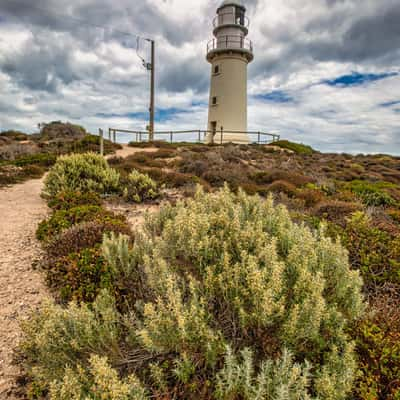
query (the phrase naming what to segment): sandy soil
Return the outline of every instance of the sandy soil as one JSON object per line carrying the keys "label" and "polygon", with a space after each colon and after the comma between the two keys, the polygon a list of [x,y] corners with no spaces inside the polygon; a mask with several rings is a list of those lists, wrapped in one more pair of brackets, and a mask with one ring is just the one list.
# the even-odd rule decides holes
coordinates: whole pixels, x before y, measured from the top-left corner
{"label": "sandy soil", "polygon": [[123,148],[119,150],[117,150],[115,154],[111,154],[106,156],[106,159],[111,158],[116,156],[119,157],[127,157],[130,155],[140,152],[155,152],[159,150],[158,148],[154,147],[143,148],[135,147],[130,147],[127,145],[123,145],[122,144]]}
{"label": "sandy soil", "polygon": [[39,272],[32,269],[32,264],[40,255],[40,246],[35,237],[35,232],[37,225],[46,215],[48,211],[45,202],[40,196],[43,183],[42,179],[29,181],[0,190],[0,399],[14,399],[12,392],[18,372],[18,367],[12,365],[13,350],[16,346],[20,337],[19,320],[27,317],[33,308],[34,310],[48,294],[42,276]]}

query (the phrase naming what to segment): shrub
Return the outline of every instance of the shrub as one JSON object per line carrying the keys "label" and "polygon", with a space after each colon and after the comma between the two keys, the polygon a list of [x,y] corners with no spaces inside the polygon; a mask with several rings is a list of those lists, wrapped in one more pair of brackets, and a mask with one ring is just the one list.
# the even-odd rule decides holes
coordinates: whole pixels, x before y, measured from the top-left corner
{"label": "shrub", "polygon": [[143,201],[157,198],[160,194],[156,183],[146,174],[141,173],[136,170],[133,170],[122,183],[123,188],[123,196],[126,200],[131,201],[138,203]]}
{"label": "shrub", "polygon": [[[144,306],[144,326],[140,333],[142,343],[149,351],[161,353],[172,352],[197,354],[196,378],[200,381],[206,365],[212,365],[221,355],[221,347],[226,343],[252,347],[256,352],[255,359],[266,362],[282,350],[281,346],[289,346],[298,360],[306,358],[315,364],[316,377],[310,385],[326,399],[345,398],[345,394],[350,390],[354,365],[352,351],[345,334],[339,327],[337,317],[351,319],[358,315],[361,307],[360,282],[357,273],[349,269],[346,253],[341,246],[326,239],[321,232],[315,236],[306,228],[297,226],[291,222],[285,209],[281,207],[274,208],[271,199],[263,203],[257,198],[250,198],[241,193],[236,197],[226,190],[214,195],[197,194],[196,198],[174,208],[167,208],[148,222],[149,232],[162,232],[158,240],[152,242],[152,256],[147,262],[148,278],[157,298]],[[322,351],[327,351],[321,366],[320,356]],[[343,311],[334,310],[338,305]]]}
{"label": "shrub", "polygon": [[400,395],[400,317],[399,298],[391,295],[384,295],[374,299],[372,308],[367,316],[358,324],[354,334],[357,345],[357,352],[359,356],[359,366],[360,372],[355,391],[356,398],[361,400],[378,399],[397,400]]}
{"label": "shrub", "polygon": [[45,169],[42,167],[38,165],[26,165],[22,170],[20,175],[27,178],[38,178],[42,177],[45,172]]}
{"label": "shrub", "polygon": [[400,238],[396,237],[394,238],[389,234],[373,226],[369,217],[365,214],[361,212],[356,212],[348,220],[343,237],[343,241],[349,251],[350,260],[352,265],[360,270],[363,276],[366,287],[372,290],[377,286],[382,286],[389,282],[400,284]]}
{"label": "shrub", "polygon": [[82,138],[86,135],[86,131],[83,127],[69,123],[63,123],[60,121],[54,121],[43,125],[41,132],[41,139],[47,140],[62,139],[78,139]]}
{"label": "shrub", "polygon": [[90,307],[84,304],[79,306],[75,303],[71,303],[66,309],[50,302],[45,302],[37,313],[33,314],[31,318],[22,322],[23,337],[19,346],[19,351],[23,354],[22,363],[26,373],[39,387],[48,388],[52,382],[62,382],[65,374],[66,368],[81,365],[81,361],[88,361],[92,354],[107,356],[111,363],[117,363],[122,357],[119,342],[121,333],[120,316],[116,310],[114,300],[106,292],[102,292],[94,304]]}
{"label": "shrub", "polygon": [[112,273],[102,258],[100,249],[96,247],[94,248],[84,248],[75,253],[71,253],[66,256],[55,259],[53,264],[47,264],[46,273],[46,280],[48,285],[52,288],[58,291],[61,300],[66,301],[74,300],[79,301],[90,302],[94,301],[101,289],[113,289],[112,278]]}
{"label": "shrub", "polygon": [[312,155],[315,151],[309,146],[302,144],[295,143],[285,140],[281,140],[272,143],[273,146],[277,146],[286,149],[291,150],[297,154],[306,155]]}
{"label": "shrub", "polygon": [[146,169],[146,172],[149,176],[160,184],[164,184],[166,187],[173,188],[177,188],[182,187],[188,185],[194,185],[202,182],[198,177],[194,175],[181,173],[177,172],[169,172],[154,168],[149,168],[151,169]]}
{"label": "shrub", "polygon": [[119,176],[118,172],[108,166],[107,162],[102,156],[92,153],[87,153],[83,154],[75,154],[67,156],[62,156],[58,158],[56,163],[50,170],[45,182],[44,194],[48,196],[55,196],[58,192],[73,191],[82,191],[80,192],[93,191],[102,194],[114,192],[118,189],[119,183]]}
{"label": "shrub", "polygon": [[[346,332],[363,311],[359,272],[350,270],[346,252],[341,245],[328,239],[322,231],[313,232],[304,226],[293,223],[284,207],[274,205],[272,199],[262,200],[258,197],[249,197],[241,191],[236,195],[225,189],[208,195],[199,189],[194,199],[163,207],[158,214],[148,216],[143,231],[137,233],[132,249],[124,237],[106,237],[101,251],[116,286],[121,282],[130,282],[129,313],[123,317],[111,308],[98,319],[85,307],[70,306],[65,312],[71,318],[67,321],[57,307],[29,322],[31,328],[23,341],[29,344],[26,358],[30,372],[46,383],[61,380],[68,366],[76,370],[79,365],[88,365],[92,354],[108,358],[111,366],[119,365],[126,375],[136,370],[139,378],[146,382],[150,397],[161,397],[167,393],[176,393],[179,398],[253,398],[258,393],[265,398],[277,396],[284,391],[289,399],[318,397],[325,400],[344,400],[352,388],[355,366],[352,342]],[[107,321],[114,321],[109,328],[114,341],[101,337]],[[88,352],[85,339],[98,331],[100,335],[91,341]],[[86,324],[83,319],[88,319],[88,329],[82,332]],[[101,296],[94,306],[104,302]],[[84,336],[74,340],[75,334]],[[48,362],[49,352],[53,358]]]}
{"label": "shrub", "polygon": [[294,172],[289,172],[281,170],[272,170],[270,171],[262,171],[252,174],[250,178],[259,184],[267,184],[272,183],[275,181],[284,181],[288,182],[297,187],[305,186],[305,185],[313,183],[315,181],[311,178]]}
{"label": "shrub", "polygon": [[306,207],[313,207],[324,200],[325,196],[323,192],[317,189],[310,189],[304,188],[306,189],[298,189],[296,193],[296,197],[303,200]]}
{"label": "shrub", "polygon": [[368,206],[391,206],[396,203],[394,199],[384,189],[396,187],[395,185],[385,182],[380,182],[372,183],[358,180],[354,180],[348,184],[348,188],[354,193],[359,196],[363,203]]}
{"label": "shrub", "polygon": [[30,137],[26,134],[22,132],[13,130],[9,130],[7,131],[2,131],[0,134],[1,137],[5,137],[13,140],[20,141],[28,140],[29,138]]}
{"label": "shrub", "polygon": [[295,363],[292,356],[288,351],[284,350],[282,357],[275,361],[269,360],[263,362],[258,373],[255,372],[254,362],[252,353],[249,349],[245,349],[240,352],[241,360],[236,357],[230,348],[228,348],[224,366],[217,376],[217,381],[216,398],[222,400],[239,398],[244,400],[263,399],[277,399],[282,398],[280,394],[285,393],[285,399],[290,400],[305,399],[310,398],[308,393],[311,374],[309,364],[300,365]]}
{"label": "shrub", "polygon": [[114,232],[128,235],[132,235],[128,223],[122,219],[110,219],[109,221],[95,220],[93,221],[80,223],[64,230],[50,241],[46,246],[47,255],[52,260],[65,256],[71,253],[78,252],[85,248],[90,248],[102,243],[104,233]]}
{"label": "shrub", "polygon": [[45,167],[49,167],[53,165],[56,161],[57,156],[55,154],[47,153],[37,153],[39,154],[34,154],[21,157],[13,161],[13,164],[17,166],[35,165],[39,165]]}
{"label": "shrub", "polygon": [[119,223],[125,221],[124,217],[115,215],[111,212],[104,209],[98,206],[86,205],[82,205],[65,210],[61,209],[53,213],[50,217],[39,224],[36,234],[37,238],[42,241],[51,239],[65,229],[70,228],[72,225],[84,222],[94,221],[110,223]]}
{"label": "shrub", "polygon": [[282,193],[284,193],[290,197],[294,197],[296,193],[296,187],[290,183],[285,181],[279,180],[272,183],[268,186],[268,190],[271,192]]}
{"label": "shrub", "polygon": [[355,212],[361,209],[360,204],[347,202],[332,200],[328,200],[320,203],[315,207],[314,213],[316,216],[324,218],[329,221],[336,223],[340,225],[345,225],[345,218]]}
{"label": "shrub", "polygon": [[102,400],[144,400],[148,398],[142,385],[136,376],[132,374],[121,380],[116,370],[111,368],[106,357],[91,356],[89,360],[89,366],[85,368],[84,366],[79,365],[74,369],[67,367],[62,380],[52,382],[50,388],[50,398],[54,400],[61,399],[96,399],[100,393]]}
{"label": "shrub", "polygon": [[87,205],[98,206],[102,206],[102,201],[98,194],[94,192],[65,191],[63,192],[59,192],[54,196],[49,199],[47,203],[48,207],[56,211],[59,210],[67,210],[79,206]]}

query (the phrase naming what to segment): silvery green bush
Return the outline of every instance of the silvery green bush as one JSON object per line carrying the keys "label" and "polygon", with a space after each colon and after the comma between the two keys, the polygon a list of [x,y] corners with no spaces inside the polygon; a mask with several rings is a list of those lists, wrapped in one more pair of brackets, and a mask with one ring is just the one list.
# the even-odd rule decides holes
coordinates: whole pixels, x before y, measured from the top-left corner
{"label": "silvery green bush", "polygon": [[[77,337],[42,335],[43,328],[35,322],[25,333],[24,344],[30,344],[27,363],[34,378],[36,371],[41,371],[41,382],[46,375],[43,365],[48,358],[30,358],[29,354],[57,354],[57,359],[64,360],[64,351],[70,359],[67,371],[65,360],[51,370],[48,381],[56,385],[65,380],[65,374],[87,364],[93,355],[107,358],[112,367],[119,367],[123,377],[134,372],[141,388],[145,387],[149,397],[162,398],[244,400],[293,400],[297,399],[344,400],[350,395],[355,374],[355,357],[352,343],[347,332],[364,311],[359,273],[350,269],[347,254],[341,245],[325,236],[323,229],[316,232],[292,222],[286,207],[274,205],[272,199],[263,200],[240,192],[236,195],[225,188],[219,192],[207,194],[199,189],[195,197],[174,206],[166,205],[156,214],[148,217],[143,229],[136,233],[132,246],[123,236],[106,237],[103,242],[103,254],[113,270],[119,285],[130,282],[130,304],[121,315],[114,307],[108,307],[107,319],[95,312],[104,302],[104,294],[94,303],[93,312],[81,306],[88,314],[86,324],[75,304],[70,305],[81,328],[93,327],[85,331],[85,335],[94,335],[93,340],[82,343],[80,329],[73,329]],[[50,321],[61,313],[58,305],[51,311],[42,311]],[[103,325],[112,333],[112,340],[107,336],[98,343]],[[79,352],[70,352],[75,343],[79,343]],[[43,339],[39,342],[34,338],[38,335]],[[73,317],[68,326],[75,324]]]}

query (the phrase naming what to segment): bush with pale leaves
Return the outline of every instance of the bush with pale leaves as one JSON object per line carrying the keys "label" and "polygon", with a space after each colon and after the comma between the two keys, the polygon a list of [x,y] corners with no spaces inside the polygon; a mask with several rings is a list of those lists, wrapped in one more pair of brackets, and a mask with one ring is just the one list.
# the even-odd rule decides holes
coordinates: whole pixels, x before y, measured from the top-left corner
{"label": "bush with pale leaves", "polygon": [[[274,205],[271,197],[266,201],[240,193],[236,196],[226,188],[216,193],[206,194],[199,190],[194,199],[163,207],[159,213],[148,218],[142,232],[138,232],[132,245],[122,238],[112,237],[103,241],[103,252],[120,285],[130,282],[129,311],[121,314],[111,307],[104,318],[96,311],[104,296],[97,300],[92,311],[83,306],[88,320],[86,325],[76,305],[68,307],[76,313],[78,322],[70,321],[68,327],[78,323],[79,329],[68,329],[69,334],[76,332],[77,338],[65,336],[61,327],[56,329],[57,335],[44,335],[40,324],[25,335],[25,343],[32,343],[27,359],[32,374],[46,370],[44,363],[49,359],[36,357],[46,351],[54,356],[50,362],[58,364],[49,371],[48,381],[60,386],[72,369],[88,364],[93,356],[107,357],[112,367],[118,367],[125,377],[134,372],[151,397],[160,398],[245,400],[266,399],[294,399],[345,400],[351,391],[355,374],[355,355],[347,331],[363,312],[362,283],[358,273],[349,268],[347,253],[342,246],[326,237],[323,230],[314,232],[304,226],[293,223],[286,208]],[[49,322],[62,311],[42,311]],[[79,328],[94,338],[82,343]],[[102,339],[104,329],[110,332]],[[53,328],[46,322],[47,331]],[[43,339],[38,343],[37,335]]]}

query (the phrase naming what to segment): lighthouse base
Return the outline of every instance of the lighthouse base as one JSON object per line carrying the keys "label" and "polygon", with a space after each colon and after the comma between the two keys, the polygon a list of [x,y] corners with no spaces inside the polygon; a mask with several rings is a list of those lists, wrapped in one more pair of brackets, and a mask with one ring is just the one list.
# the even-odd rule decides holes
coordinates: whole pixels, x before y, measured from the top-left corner
{"label": "lighthouse base", "polygon": [[246,132],[242,132],[216,131],[215,132],[211,130],[207,134],[205,138],[205,144],[223,144],[228,143],[243,144],[247,144],[250,142],[248,134]]}

